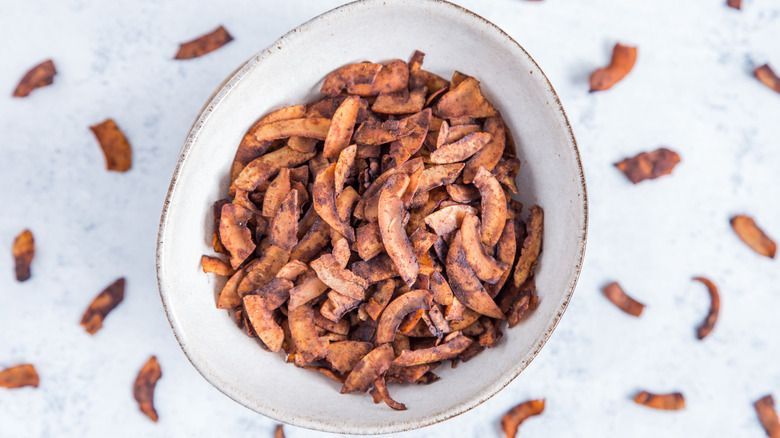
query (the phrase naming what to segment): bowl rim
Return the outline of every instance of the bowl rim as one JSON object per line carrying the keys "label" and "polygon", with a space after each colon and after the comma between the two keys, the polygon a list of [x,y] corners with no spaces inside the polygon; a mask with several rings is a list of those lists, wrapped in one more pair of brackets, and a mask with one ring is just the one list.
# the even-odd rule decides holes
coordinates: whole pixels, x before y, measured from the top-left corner
{"label": "bowl rim", "polygon": [[410,431],[435,424],[463,414],[485,402],[511,383],[533,360],[551,336],[569,305],[581,273],[587,240],[588,222],[588,195],[580,153],[571,125],[559,98],[549,79],[529,53],[512,37],[495,24],[470,10],[446,0],[414,0],[415,4],[441,4],[454,9],[459,13],[482,22],[513,43],[540,73],[554,102],[554,109],[564,121],[576,160],[582,195],[582,221],[577,244],[578,256],[573,275],[561,305],[553,319],[547,323],[547,329],[535,342],[534,347],[528,357],[506,372],[498,382],[485,388],[480,394],[463,403],[453,406],[450,410],[429,418],[394,423],[384,428],[351,427],[347,424],[340,428],[336,424],[307,419],[263,409],[224,390],[194,361],[190,353],[191,348],[180,337],[180,330],[168,308],[168,290],[162,280],[163,269],[162,256],[170,203],[184,164],[203,127],[213,112],[243,77],[270,55],[283,46],[288,38],[305,30],[310,25],[334,15],[357,4],[383,4],[407,1],[403,0],[356,0],[331,9],[318,15],[295,27],[254,55],[230,74],[207,100],[190,128],[179,154],[164,202],[157,233],[155,264],[158,288],[164,311],[175,337],[186,357],[203,378],[218,390],[239,404],[272,420],[321,432],[372,435]]}

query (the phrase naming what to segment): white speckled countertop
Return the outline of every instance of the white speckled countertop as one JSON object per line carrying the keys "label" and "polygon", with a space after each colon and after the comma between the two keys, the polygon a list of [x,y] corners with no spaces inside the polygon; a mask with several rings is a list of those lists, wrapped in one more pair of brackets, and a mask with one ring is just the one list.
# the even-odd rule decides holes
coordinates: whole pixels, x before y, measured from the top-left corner
{"label": "white speckled countertop", "polygon": [[[742,12],[725,7],[725,0],[678,1],[572,0],[465,0],[457,2],[499,25],[527,49],[552,81],[568,114],[582,154],[590,200],[590,227],[586,259],[577,290],[563,320],[541,353],[511,385],[478,408],[448,421],[398,437],[500,437],[499,418],[510,406],[530,398],[547,398],[546,412],[521,426],[520,437],[705,437],[764,436],[751,403],[768,392],[780,397],[780,320],[780,261],[759,257],[738,240],[729,227],[729,217],[740,212],[754,216],[769,235],[780,239],[780,96],[752,78],[752,68],[767,62],[780,72],[780,4],[773,0],[744,0]],[[42,381],[38,389],[0,390],[0,437],[271,437],[275,423],[236,404],[208,384],[189,363],[172,335],[158,296],[153,262],[159,214],[179,149],[197,113],[214,90],[240,64],[288,30],[342,2],[334,1],[166,1],[4,1],[0,17],[0,184],[3,188],[0,232],[0,318],[0,368],[24,362],[34,363]],[[672,176],[632,186],[611,163],[661,145],[678,151],[682,159]],[[133,169],[123,175],[105,171],[102,153],[87,126],[112,116],[133,145]],[[616,41],[639,46],[637,66],[624,81],[605,93],[587,93],[590,71],[606,64]],[[127,278],[126,298],[92,338],[77,323],[93,296],[121,275]],[[154,398],[161,420],[155,425],[138,411],[131,385],[142,364],[154,353],[164,370]],[[178,44],[214,29],[222,23],[236,39],[220,50],[191,61],[173,61]],[[59,71],[53,86],[37,90],[24,100],[9,96],[25,70],[50,57]],[[26,226],[35,233],[36,251],[31,281],[15,282],[10,244]],[[713,334],[699,342],[694,335],[710,304],[704,288],[690,279],[697,274],[710,277],[721,289],[721,315]],[[638,390],[685,393],[687,408],[679,412],[651,411],[630,401]],[[614,279],[647,307],[639,320],[623,314],[603,298],[599,289]],[[329,435],[285,427],[288,438]]]}

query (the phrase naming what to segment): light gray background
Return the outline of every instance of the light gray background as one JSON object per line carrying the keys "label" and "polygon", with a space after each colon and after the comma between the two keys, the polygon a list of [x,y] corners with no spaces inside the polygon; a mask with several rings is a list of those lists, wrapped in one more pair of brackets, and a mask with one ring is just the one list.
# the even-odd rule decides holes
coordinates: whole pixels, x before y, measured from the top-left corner
{"label": "light gray background", "polygon": [[[780,96],[753,79],[752,68],[767,62],[780,72],[780,6],[773,0],[745,0],[742,12],[725,7],[725,0],[587,1],[468,0],[456,2],[496,23],[527,49],[552,81],[569,115],[582,155],[590,197],[590,231],[583,273],[568,311],[545,348],[521,376],[486,404],[446,422],[398,437],[499,436],[499,418],[510,406],[530,398],[547,398],[546,412],[521,426],[521,437],[763,436],[751,403],[768,392],[780,396],[778,309],[780,294],[778,262],[755,255],[732,234],[727,219],[737,213],[751,214],[770,235],[780,239]],[[97,0],[39,1],[2,0],[0,7],[0,178],[3,212],[0,216],[0,294],[0,368],[30,361],[42,376],[39,389],[0,390],[0,437],[195,436],[272,436],[274,423],[230,401],[200,377],[177,345],[160,304],[154,272],[155,239],[160,211],[179,148],[204,102],[235,68],[291,28],[341,3],[337,1],[101,1]],[[623,157],[667,145],[683,158],[672,176],[633,186],[611,165]],[[87,126],[113,117],[133,145],[133,169],[123,175],[105,171],[103,155]],[[587,78],[593,69],[607,64],[615,41],[640,47],[635,71],[610,91],[589,95]],[[77,324],[92,297],[119,276],[127,277],[126,300],[108,316],[103,329],[92,338]],[[132,397],[132,379],[151,353],[157,355],[164,372],[154,395],[161,422],[154,424],[139,412]],[[212,30],[222,23],[236,39],[220,50],[193,61],[173,61],[178,44]],[[24,100],[9,96],[26,69],[50,57],[59,71],[53,86],[38,90]],[[32,280],[15,282],[10,247],[15,236],[29,226],[37,239]],[[704,318],[710,302],[703,286],[690,280],[694,275],[707,275],[721,288],[722,314],[712,335],[702,342],[695,339],[695,328]],[[688,407],[682,412],[657,412],[635,405],[630,399],[639,390],[684,392]],[[614,279],[647,307],[640,320],[624,315],[601,296],[600,287]],[[287,437],[329,436],[287,426]]]}

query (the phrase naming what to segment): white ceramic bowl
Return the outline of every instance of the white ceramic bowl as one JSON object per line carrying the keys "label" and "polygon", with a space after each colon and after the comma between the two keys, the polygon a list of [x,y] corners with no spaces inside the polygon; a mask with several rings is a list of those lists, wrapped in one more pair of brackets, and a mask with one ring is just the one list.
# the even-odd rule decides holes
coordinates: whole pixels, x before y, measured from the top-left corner
{"label": "white ceramic bowl", "polygon": [[[573,293],[584,252],[587,222],[586,190],[578,152],[568,121],[552,86],[531,57],[514,40],[490,22],[458,6],[439,0],[370,0],[348,4],[317,17],[295,29],[252,58],[227,81],[201,113],[184,143],[162,214],[157,247],[157,275],[162,301],[175,334],[189,360],[209,382],[236,402],[278,421],[322,431],[359,434],[387,433],[413,429],[439,422],[464,412],[491,397],[515,378],[537,354],[559,321]],[[484,93],[499,110],[514,134],[522,164],[518,180],[523,204],[539,203],[545,210],[544,246],[536,276],[540,299],[538,308],[519,326],[507,332],[498,345],[454,369],[447,366],[436,370],[442,380],[429,386],[408,385],[391,387],[393,396],[407,405],[408,411],[393,411],[383,404],[375,405],[367,395],[341,395],[339,385],[312,371],[300,369],[284,362],[281,356],[267,353],[235,325],[226,312],[214,306],[218,280],[200,271],[199,256],[211,253],[212,203],[226,194],[230,165],[240,139],[256,119],[274,109],[313,100],[326,73],[344,64],[366,60],[408,59],[416,48],[426,53],[424,68],[448,78],[455,69],[479,78]]]}

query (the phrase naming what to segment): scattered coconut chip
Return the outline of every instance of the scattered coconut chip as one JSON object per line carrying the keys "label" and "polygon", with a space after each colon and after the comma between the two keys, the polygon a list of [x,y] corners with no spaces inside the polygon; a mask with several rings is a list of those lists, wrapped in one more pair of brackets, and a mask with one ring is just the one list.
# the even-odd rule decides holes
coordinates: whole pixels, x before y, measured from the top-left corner
{"label": "scattered coconut chip", "polygon": [[53,78],[57,72],[52,60],[46,60],[30,69],[23,77],[13,93],[13,97],[19,98],[28,96],[33,90],[49,85],[53,83]]}
{"label": "scattered coconut chip", "polygon": [[741,6],[742,0],[727,0],[727,5],[732,8],[737,9],[741,9]]}
{"label": "scattered coconut chip", "polygon": [[31,386],[37,388],[39,384],[39,377],[34,366],[30,364],[22,364],[1,370],[0,373],[0,387],[11,389],[22,388],[22,387]]}
{"label": "scattered coconut chip", "polygon": [[671,174],[674,167],[681,161],[679,155],[675,152],[665,148],[660,148],[651,152],[643,152],[634,157],[627,158],[615,165],[631,182],[635,184],[648,179],[655,179],[662,176]]}
{"label": "scattered coconut chip", "polygon": [[635,403],[659,410],[679,410],[684,409],[685,405],[684,396],[678,392],[666,394],[656,394],[645,391],[642,391],[636,395],[634,399]]}
{"label": "scattered coconut chip", "polygon": [[219,26],[218,28],[211,32],[188,42],[180,44],[179,49],[174,58],[180,60],[196,58],[204,55],[218,49],[234,39],[223,26]]}
{"label": "scattered coconut chip", "polygon": [[618,43],[614,47],[610,66],[598,69],[590,76],[590,92],[607,90],[625,77],[632,69],[636,61],[637,55],[637,47],[626,46]]}
{"label": "scattered coconut chip", "polygon": [[102,326],[105,318],[124,298],[125,278],[119,278],[100,293],[90,304],[83,316],[80,325],[84,327],[89,334],[94,335]]}
{"label": "scattered coconut chip", "polygon": [[28,229],[26,229],[15,238],[12,250],[15,263],[15,273],[17,281],[22,282],[31,278],[31,271],[30,266],[35,254],[34,238],[32,232]]}
{"label": "scattered coconut chip", "polygon": [[135,399],[139,405],[139,409],[153,421],[158,422],[158,416],[153,403],[155,386],[162,374],[161,369],[156,357],[152,356],[143,366],[136,378],[133,389]]}
{"label": "scattered coconut chip", "polygon": [[109,118],[97,125],[90,126],[90,128],[97,139],[104,154],[106,162],[106,168],[111,171],[126,172],[131,168],[132,162],[132,150],[130,145],[125,136],[113,120]]}
{"label": "scattered coconut chip", "polygon": [[752,249],[759,254],[769,258],[774,258],[776,251],[776,243],[769,237],[757,226],[752,218],[744,215],[737,215],[732,218],[730,222],[733,229],[740,239]]}
{"label": "scattered coconut chip", "polygon": [[534,416],[539,415],[544,411],[545,405],[545,399],[538,399],[536,400],[531,400],[518,404],[511,409],[502,417],[501,426],[506,438],[514,438],[516,435],[519,427],[527,418]]}
{"label": "scattered coconut chip", "polygon": [[612,282],[603,288],[602,292],[607,299],[608,299],[620,309],[631,316],[640,317],[645,305],[635,300],[625,293],[617,282]]}
{"label": "scattered coconut chip", "polygon": [[228,262],[217,257],[203,255],[201,258],[201,265],[204,273],[213,273],[217,275],[226,276],[232,276],[235,272],[235,271]]}
{"label": "scattered coconut chip", "polygon": [[760,422],[768,437],[773,438],[780,438],[780,421],[777,414],[774,401],[772,395],[767,395],[753,403]]}
{"label": "scattered coconut chip", "polygon": [[697,337],[700,341],[702,339],[711,333],[716,323],[718,316],[720,304],[718,289],[709,279],[702,277],[694,277],[693,280],[703,283],[707,288],[710,295],[711,303],[709,311],[707,316],[701,325],[697,329]]}
{"label": "scattered coconut chip", "polygon": [[754,72],[755,77],[765,85],[776,92],[780,93],[780,79],[768,65],[764,65],[755,69]]}

